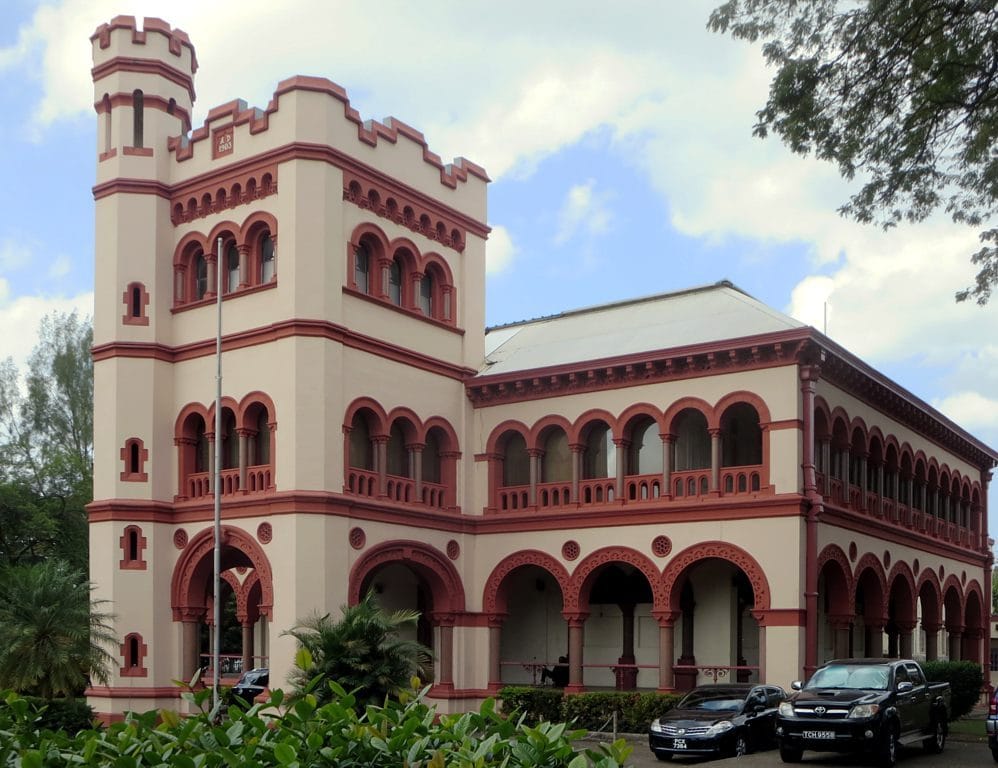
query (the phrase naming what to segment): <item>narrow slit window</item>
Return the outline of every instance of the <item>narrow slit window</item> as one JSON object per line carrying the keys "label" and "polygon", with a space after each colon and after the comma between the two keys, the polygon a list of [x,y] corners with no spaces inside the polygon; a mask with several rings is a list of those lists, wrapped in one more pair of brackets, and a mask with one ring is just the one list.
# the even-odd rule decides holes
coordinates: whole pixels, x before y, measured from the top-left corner
{"label": "narrow slit window", "polygon": [[143,148],[144,118],[144,98],[142,90],[135,90],[133,93],[133,146],[139,148]]}

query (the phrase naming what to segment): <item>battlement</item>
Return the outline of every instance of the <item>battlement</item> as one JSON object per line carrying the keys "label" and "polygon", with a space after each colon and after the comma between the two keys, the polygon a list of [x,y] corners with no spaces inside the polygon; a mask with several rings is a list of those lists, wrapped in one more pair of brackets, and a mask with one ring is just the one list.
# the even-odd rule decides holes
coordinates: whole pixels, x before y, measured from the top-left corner
{"label": "battlement", "polygon": [[[350,103],[346,90],[341,86],[323,77],[296,76],[280,81],[266,109],[250,107],[242,100],[233,100],[210,110],[202,126],[194,130],[190,135],[171,138],[168,146],[178,162],[219,154],[217,148],[208,139],[222,127],[245,130],[250,135],[263,134],[271,130],[272,119],[279,114],[286,99],[316,94],[327,98],[321,101],[313,101],[292,107],[292,114],[298,113],[297,124],[321,126],[327,123],[320,116],[328,111],[331,103],[336,105],[334,112],[339,113],[352,128],[357,142],[364,148],[377,148],[382,141],[398,146],[402,152],[408,144],[424,164],[437,172],[440,184],[451,189],[473,177],[487,183],[490,179],[482,167],[462,157],[455,158],[451,163],[444,163],[438,154],[431,151],[423,134],[405,123],[390,117],[382,121],[364,120]],[[316,135],[308,138],[319,144],[337,144],[333,136]],[[315,113],[316,120],[301,119],[302,112]],[[337,148],[354,155],[357,151],[341,146]],[[340,134],[334,127],[332,134]]]}
{"label": "battlement", "polygon": [[140,31],[134,16],[119,15],[98,27],[91,37],[94,65],[91,73],[95,84],[103,80],[111,80],[122,73],[133,73],[159,76],[182,88],[192,107],[195,99],[194,76],[198,67],[195,49],[186,33],[157,18],[146,18]]}

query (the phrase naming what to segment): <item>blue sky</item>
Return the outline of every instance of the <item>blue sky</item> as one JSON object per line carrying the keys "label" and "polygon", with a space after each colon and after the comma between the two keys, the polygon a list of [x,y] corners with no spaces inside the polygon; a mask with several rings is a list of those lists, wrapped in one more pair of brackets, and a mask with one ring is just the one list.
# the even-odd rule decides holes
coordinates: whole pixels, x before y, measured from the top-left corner
{"label": "blue sky", "polygon": [[752,138],[753,112],[763,104],[769,77],[757,48],[706,32],[705,23],[713,2],[642,0],[483,3],[460,0],[356,2],[243,0],[130,2],[126,0],[7,0],[0,11],[0,96],[4,102],[0,152],[6,172],[0,230],[0,353],[22,362],[34,342],[38,319],[54,309],[92,311],[95,133],[89,37],[97,25],[120,13],[161,17],[190,34],[198,54],[196,126],[211,107],[238,97],[265,107],[278,81],[294,74],[324,75],[345,87],[364,118],[396,117],[424,132],[432,149],[447,159],[461,154],[484,166],[494,180],[490,188],[487,321],[497,324],[617,299],[689,287],[726,278],[765,302],[819,328],[827,302],[829,335],[990,444],[998,445],[998,351],[992,336],[998,309],[955,304],[952,294],[972,282],[976,233],[940,219],[886,233],[843,220],[834,212],[850,190],[830,166],[792,155],[777,141]]}

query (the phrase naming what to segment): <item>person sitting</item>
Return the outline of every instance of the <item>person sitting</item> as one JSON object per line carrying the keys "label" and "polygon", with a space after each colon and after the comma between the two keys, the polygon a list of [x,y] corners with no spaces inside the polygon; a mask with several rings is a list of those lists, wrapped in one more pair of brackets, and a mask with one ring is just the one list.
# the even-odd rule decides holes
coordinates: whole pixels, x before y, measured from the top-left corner
{"label": "person sitting", "polygon": [[543,668],[541,676],[541,684],[550,679],[553,687],[565,687],[568,682],[569,673],[567,656],[559,656],[558,663],[553,669]]}

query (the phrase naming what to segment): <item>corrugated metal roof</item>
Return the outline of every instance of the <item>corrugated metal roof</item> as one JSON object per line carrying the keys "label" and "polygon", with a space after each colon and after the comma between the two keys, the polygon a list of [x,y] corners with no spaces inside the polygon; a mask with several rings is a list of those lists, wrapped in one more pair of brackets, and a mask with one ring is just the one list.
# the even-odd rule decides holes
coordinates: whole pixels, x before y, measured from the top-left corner
{"label": "corrugated metal roof", "polygon": [[537,319],[495,327],[486,331],[486,363],[480,371],[491,375],[673,348],[805,327],[799,322],[763,304],[725,280],[714,285],[575,310]]}

